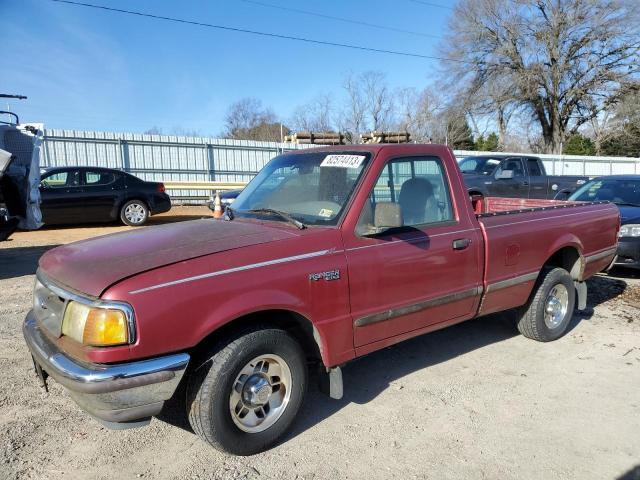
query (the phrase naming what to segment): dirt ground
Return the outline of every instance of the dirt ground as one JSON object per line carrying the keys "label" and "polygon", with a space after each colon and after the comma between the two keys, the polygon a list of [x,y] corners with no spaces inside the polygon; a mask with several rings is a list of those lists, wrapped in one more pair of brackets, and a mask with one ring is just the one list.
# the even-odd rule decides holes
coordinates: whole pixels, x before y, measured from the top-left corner
{"label": "dirt ground", "polygon": [[[611,276],[600,275],[589,282],[589,309],[575,316],[569,331],[562,339],[548,344],[536,343],[517,334],[509,315],[485,317],[420,337],[353,362],[344,368],[345,396],[340,402],[321,395],[313,382],[300,417],[288,437],[275,449],[250,457],[231,457],[208,447],[184,426],[185,419],[179,410],[169,411],[165,421],[154,419],[148,428],[118,431],[107,430],[81,412],[61,386],[51,381],[49,394],[39,388],[21,333],[21,323],[31,304],[31,293],[38,257],[51,246],[129,228],[112,225],[52,228],[34,232],[17,232],[10,241],[0,243],[0,478],[54,478],[332,479],[339,478],[362,479],[601,479],[640,478],[640,279],[634,271],[616,269]],[[151,220],[152,224],[210,215],[205,208],[179,208]]]}

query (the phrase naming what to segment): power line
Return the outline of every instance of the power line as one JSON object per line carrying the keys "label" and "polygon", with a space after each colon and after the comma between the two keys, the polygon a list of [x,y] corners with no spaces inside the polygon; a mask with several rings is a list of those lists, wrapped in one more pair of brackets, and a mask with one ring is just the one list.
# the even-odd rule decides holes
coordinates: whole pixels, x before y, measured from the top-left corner
{"label": "power line", "polygon": [[437,35],[402,29],[394,27],[376,24],[371,23],[347,18],[334,16],[300,9],[282,6],[254,0],[240,0],[244,2],[269,8],[272,8],[322,18],[333,20],[374,28],[395,32],[433,38],[441,38],[441,36]]}
{"label": "power line", "polygon": [[441,5],[436,3],[420,0],[408,0],[419,4],[420,4],[433,7],[451,10],[454,10],[454,8],[446,5]]}
{"label": "power line", "polygon": [[68,0],[49,0],[54,2],[97,9],[124,14],[191,25],[260,36],[301,42],[329,46],[344,48],[355,50],[409,57],[433,60],[448,61],[460,63],[469,63],[462,60],[441,57],[401,51],[369,47],[358,45],[334,42],[260,31],[214,24],[152,14],[141,12],[110,7]]}

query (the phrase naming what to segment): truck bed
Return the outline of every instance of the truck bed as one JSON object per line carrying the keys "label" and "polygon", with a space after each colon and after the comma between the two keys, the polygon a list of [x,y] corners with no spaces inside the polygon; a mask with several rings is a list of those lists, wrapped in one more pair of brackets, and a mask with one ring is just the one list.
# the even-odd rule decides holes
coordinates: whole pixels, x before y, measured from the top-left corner
{"label": "truck bed", "polygon": [[570,272],[576,281],[581,281],[605,269],[615,256],[620,219],[618,208],[609,202],[571,202],[550,200],[488,197],[474,200],[474,208],[485,241],[484,270],[484,282],[486,294],[479,313],[486,314],[523,305],[526,301],[540,272],[540,265],[550,264],[551,256],[574,255],[578,252],[575,271]]}

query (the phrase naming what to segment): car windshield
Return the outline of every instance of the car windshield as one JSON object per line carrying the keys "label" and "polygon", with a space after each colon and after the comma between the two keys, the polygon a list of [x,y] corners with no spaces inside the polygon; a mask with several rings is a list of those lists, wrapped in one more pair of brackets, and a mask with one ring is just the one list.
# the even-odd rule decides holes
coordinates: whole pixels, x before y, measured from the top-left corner
{"label": "car windshield", "polygon": [[314,153],[286,154],[276,157],[269,162],[247,186],[233,203],[233,214],[277,221],[287,221],[282,215],[274,214],[273,210],[281,212],[306,225],[336,225],[370,157],[368,152],[315,152]]}
{"label": "car windshield", "polygon": [[502,159],[489,157],[466,157],[459,162],[459,167],[462,173],[473,173],[483,175],[491,175],[497,166],[501,163]]}
{"label": "car windshield", "polygon": [[614,179],[600,178],[588,182],[570,196],[568,200],[583,201],[609,201],[616,204],[623,205],[627,205],[640,206],[640,179]]}

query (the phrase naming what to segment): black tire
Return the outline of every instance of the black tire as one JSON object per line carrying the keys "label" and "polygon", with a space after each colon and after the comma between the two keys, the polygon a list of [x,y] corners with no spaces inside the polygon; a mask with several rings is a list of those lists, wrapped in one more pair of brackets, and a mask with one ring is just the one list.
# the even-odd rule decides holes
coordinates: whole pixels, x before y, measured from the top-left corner
{"label": "black tire", "polygon": [[145,224],[149,217],[149,209],[144,201],[135,199],[126,202],[120,209],[120,219],[125,225],[132,226],[140,226]]}
{"label": "black tire", "polygon": [[[189,422],[197,435],[217,449],[236,455],[251,455],[266,450],[278,442],[291,426],[302,404],[307,385],[307,366],[304,353],[296,340],[284,330],[268,327],[263,327],[247,331],[218,345],[203,363],[192,372],[187,381],[187,407]],[[230,406],[231,395],[238,376],[250,361],[262,355],[276,355],[285,361],[291,374],[291,382],[289,400],[281,414],[272,425],[260,432],[249,432],[241,430],[232,417]]]}
{"label": "black tire", "polygon": [[[576,292],[573,280],[568,272],[561,268],[545,268],[540,276],[528,303],[519,310],[517,326],[519,331],[526,337],[543,342],[553,341],[561,337],[565,332],[571,320],[575,305]],[[550,326],[545,319],[545,311],[549,295],[556,285],[562,285],[566,290],[567,296],[566,311],[556,325]]]}

